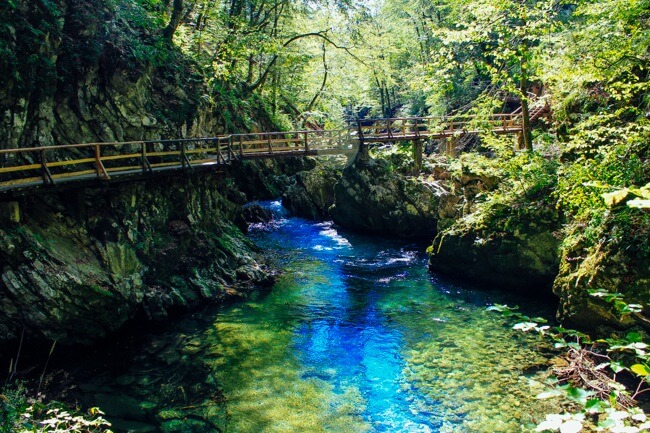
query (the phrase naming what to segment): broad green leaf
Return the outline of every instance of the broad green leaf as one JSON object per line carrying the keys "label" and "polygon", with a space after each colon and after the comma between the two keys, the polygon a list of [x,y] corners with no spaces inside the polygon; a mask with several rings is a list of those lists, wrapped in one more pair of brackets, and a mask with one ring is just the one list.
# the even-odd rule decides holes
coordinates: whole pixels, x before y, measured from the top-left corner
{"label": "broad green leaf", "polygon": [[610,367],[614,373],[618,373],[627,369],[624,365],[619,362],[613,361],[610,363]]}
{"label": "broad green leaf", "polygon": [[580,421],[576,420],[570,420],[563,423],[560,427],[560,433],[579,433],[582,429],[582,424]]}
{"label": "broad green leaf", "polygon": [[626,339],[630,342],[641,342],[644,340],[639,332],[631,332],[626,335]]}
{"label": "broad green leaf", "polygon": [[627,202],[627,206],[634,208],[645,209],[646,209],[650,208],[650,200],[646,199],[634,199]]}

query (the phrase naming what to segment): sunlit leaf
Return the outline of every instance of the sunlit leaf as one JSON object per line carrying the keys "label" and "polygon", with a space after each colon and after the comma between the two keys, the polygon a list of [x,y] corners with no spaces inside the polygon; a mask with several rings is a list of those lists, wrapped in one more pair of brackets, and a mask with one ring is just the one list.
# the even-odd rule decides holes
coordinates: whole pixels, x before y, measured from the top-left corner
{"label": "sunlit leaf", "polygon": [[581,431],[582,429],[582,422],[581,422],[577,420],[568,420],[560,426],[560,433],[577,433]]}
{"label": "sunlit leaf", "polygon": [[642,364],[635,364],[630,367],[630,370],[639,376],[645,377],[649,375],[650,373],[650,369],[646,366]]}
{"label": "sunlit leaf", "polygon": [[602,194],[603,200],[604,198],[605,204],[609,207],[613,207],[621,203],[627,198],[629,194],[629,190],[626,188],[612,192]]}

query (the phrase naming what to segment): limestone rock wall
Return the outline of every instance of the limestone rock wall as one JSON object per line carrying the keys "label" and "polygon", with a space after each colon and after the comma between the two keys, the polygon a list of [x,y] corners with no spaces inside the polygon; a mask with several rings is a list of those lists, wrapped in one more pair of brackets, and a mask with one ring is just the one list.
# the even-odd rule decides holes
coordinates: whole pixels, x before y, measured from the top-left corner
{"label": "limestone rock wall", "polygon": [[296,181],[288,187],[286,192],[282,195],[282,204],[294,214],[300,216],[313,219],[321,219],[329,217],[329,210],[335,203],[335,186],[341,178],[342,173],[342,169],[336,165],[326,162],[321,162],[314,170],[298,172],[294,177]]}
{"label": "limestone rock wall", "polygon": [[424,182],[414,177],[407,177],[393,170],[390,163],[383,159],[359,160],[344,170],[342,178],[335,186],[335,204],[330,210],[330,214],[334,221],[344,227],[364,232],[405,237],[415,237],[424,238],[435,235],[438,215],[438,203],[443,191],[434,184]]}
{"label": "limestone rock wall", "polygon": [[205,92],[201,78],[193,71],[194,67],[173,46],[165,49],[166,63],[155,57],[154,36],[131,24],[137,12],[134,5],[103,0],[58,0],[51,2],[10,2],[0,19],[0,50],[3,54],[0,60],[0,73],[3,83],[0,89],[0,148],[9,148],[105,141],[122,141],[166,138],[215,131],[219,126],[204,113],[210,109],[200,102],[200,95]]}
{"label": "limestone rock wall", "polygon": [[133,318],[163,319],[170,314],[234,296],[246,296],[256,285],[270,283],[271,276],[259,259],[257,252],[243,234],[245,227],[239,204],[227,199],[227,195],[241,197],[236,191],[229,194],[227,185],[217,174],[189,176],[113,185],[106,189],[90,188],[81,191],[26,198],[21,201],[22,221],[18,224],[4,224],[0,229],[0,318],[0,339],[17,338],[24,328],[27,334],[67,343],[88,343],[111,333]]}

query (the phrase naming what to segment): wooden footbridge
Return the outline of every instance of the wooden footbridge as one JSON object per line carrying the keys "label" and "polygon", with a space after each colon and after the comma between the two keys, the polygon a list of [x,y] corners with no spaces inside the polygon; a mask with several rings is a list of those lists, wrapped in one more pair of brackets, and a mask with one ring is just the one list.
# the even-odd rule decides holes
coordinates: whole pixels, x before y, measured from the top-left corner
{"label": "wooden footbridge", "polygon": [[[510,114],[495,114],[488,118],[472,116],[453,116],[376,119],[359,121],[356,127],[342,130],[310,130],[283,132],[263,132],[227,135],[205,138],[74,144],[8,149],[0,150],[0,194],[23,194],[46,189],[63,184],[121,181],[180,171],[218,170],[237,160],[332,154],[353,155],[366,145],[409,141],[420,144],[423,140],[445,139],[483,131],[491,131],[498,134],[513,134],[522,131],[522,117],[518,111]],[[531,117],[538,116],[539,112],[531,112]]]}

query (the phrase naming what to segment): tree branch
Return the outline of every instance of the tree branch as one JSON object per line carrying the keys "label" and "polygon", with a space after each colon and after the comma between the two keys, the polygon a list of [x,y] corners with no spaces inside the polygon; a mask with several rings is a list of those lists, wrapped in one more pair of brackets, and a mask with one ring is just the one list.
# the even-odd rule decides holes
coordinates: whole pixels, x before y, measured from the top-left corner
{"label": "tree branch", "polygon": [[[365,62],[353,53],[352,53],[348,47],[341,46],[330,39],[327,35],[328,30],[324,30],[326,31],[311,32],[293,36],[283,43],[282,47],[285,48],[294,42],[301,39],[309,37],[318,37],[324,40],[334,47],[345,51],[353,58],[365,66],[369,66]],[[265,70],[255,83],[248,86],[247,87],[249,91],[253,91],[260,87],[265,82],[270,71],[277,61],[280,55],[279,54],[275,54],[267,66]]]}

